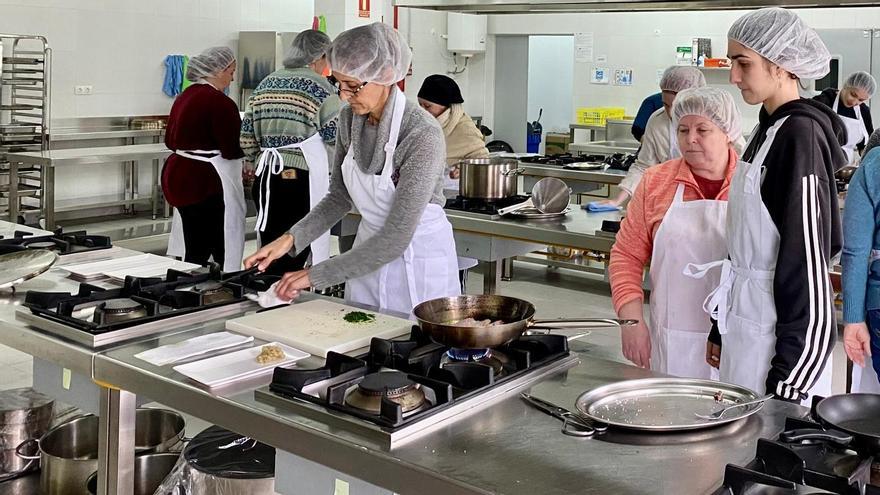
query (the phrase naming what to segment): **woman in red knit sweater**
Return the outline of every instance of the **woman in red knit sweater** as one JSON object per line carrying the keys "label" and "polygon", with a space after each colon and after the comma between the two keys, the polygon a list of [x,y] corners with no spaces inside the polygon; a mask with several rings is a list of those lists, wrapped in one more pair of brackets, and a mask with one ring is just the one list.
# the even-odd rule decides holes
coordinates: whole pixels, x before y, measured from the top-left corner
{"label": "woman in red knit sweater", "polygon": [[168,252],[189,262],[206,265],[211,258],[227,272],[240,269],[244,240],[244,218],[246,209],[241,175],[243,152],[239,145],[240,117],[237,105],[223,93],[233,81],[236,64],[232,50],[226,47],[214,47],[191,59],[186,74],[187,79],[194,83],[179,95],[172,106],[165,136],[165,143],[174,153],[167,159],[162,175],[162,185],[166,200],[176,209]]}

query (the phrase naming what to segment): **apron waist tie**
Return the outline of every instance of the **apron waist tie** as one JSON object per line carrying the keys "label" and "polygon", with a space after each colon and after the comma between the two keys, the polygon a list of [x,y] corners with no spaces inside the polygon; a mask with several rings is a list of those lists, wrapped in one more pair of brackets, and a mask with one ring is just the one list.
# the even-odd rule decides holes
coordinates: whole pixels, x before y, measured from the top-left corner
{"label": "apron waist tie", "polygon": [[700,279],[706,276],[709,271],[717,267],[721,267],[721,275],[719,284],[705,299],[703,305],[704,311],[717,321],[719,334],[726,334],[728,329],[727,319],[730,309],[730,293],[737,277],[753,280],[772,280],[774,276],[774,271],[751,269],[734,266],[730,259],[726,259],[703,264],[696,264],[690,263],[685,267],[683,274],[691,278]]}
{"label": "apron waist tie", "polygon": [[[262,152],[256,168],[255,173],[264,183],[262,196],[258,208],[258,212],[255,230],[258,232],[265,230],[268,219],[268,208],[270,196],[270,183],[271,175],[279,175],[283,170],[283,160],[280,152],[275,148],[261,148]],[[268,172],[264,178],[263,172]]]}

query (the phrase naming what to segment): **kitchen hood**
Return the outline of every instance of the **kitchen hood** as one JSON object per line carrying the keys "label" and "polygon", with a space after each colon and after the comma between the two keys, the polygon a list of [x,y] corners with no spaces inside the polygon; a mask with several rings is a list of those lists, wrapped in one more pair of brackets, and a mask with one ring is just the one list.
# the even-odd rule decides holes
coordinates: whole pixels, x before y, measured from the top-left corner
{"label": "kitchen hood", "polygon": [[777,1],[757,0],[687,0],[671,1],[631,0],[394,0],[395,6],[437,10],[489,14],[504,14],[582,12],[680,11],[709,10],[750,9],[775,6],[794,8],[874,6],[877,0],[781,0]]}

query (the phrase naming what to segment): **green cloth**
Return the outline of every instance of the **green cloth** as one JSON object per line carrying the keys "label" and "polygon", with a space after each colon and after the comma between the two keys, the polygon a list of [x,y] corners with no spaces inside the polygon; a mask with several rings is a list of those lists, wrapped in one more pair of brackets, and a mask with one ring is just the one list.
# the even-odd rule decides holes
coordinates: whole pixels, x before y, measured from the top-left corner
{"label": "green cloth", "polygon": [[193,84],[191,81],[187,80],[186,76],[188,65],[189,57],[185,55],[183,57],[183,75],[182,82],[180,90],[181,92],[186,89]]}

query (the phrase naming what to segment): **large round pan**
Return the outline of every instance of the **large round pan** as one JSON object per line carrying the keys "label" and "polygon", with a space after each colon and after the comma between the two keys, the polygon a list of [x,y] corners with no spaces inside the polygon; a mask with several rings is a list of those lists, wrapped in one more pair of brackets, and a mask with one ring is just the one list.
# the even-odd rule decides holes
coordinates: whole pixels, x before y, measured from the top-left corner
{"label": "large round pan", "polygon": [[[422,330],[437,342],[451,347],[465,349],[480,349],[500,346],[520,336],[528,329],[584,328],[591,327],[633,325],[637,321],[596,318],[570,319],[534,319],[535,306],[525,300],[499,295],[462,295],[464,296],[442,298],[426,301],[414,307],[413,314],[417,319]],[[494,321],[501,320],[504,324],[492,326],[457,326],[455,323],[467,318],[482,320],[489,319]]]}
{"label": "large round pan", "polygon": [[824,426],[844,432],[853,437],[853,445],[862,455],[872,455],[880,453],[880,395],[864,393],[847,394],[830,396],[817,403],[815,411],[818,419]]}

